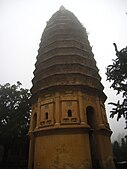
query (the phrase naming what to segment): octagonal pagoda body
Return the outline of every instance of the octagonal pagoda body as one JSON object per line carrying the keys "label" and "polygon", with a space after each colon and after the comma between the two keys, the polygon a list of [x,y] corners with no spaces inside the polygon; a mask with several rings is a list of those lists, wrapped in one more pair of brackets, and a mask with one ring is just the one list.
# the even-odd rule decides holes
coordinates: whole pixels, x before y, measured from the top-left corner
{"label": "octagonal pagoda body", "polygon": [[111,132],[106,116],[104,103],[107,98],[103,92],[103,86],[101,83],[101,79],[98,73],[98,69],[88,39],[86,30],[75,16],[74,14],[62,7],[61,7],[59,11],[52,15],[42,35],[40,46],[38,52],[37,60],[35,67],[33,82],[33,86],[31,90],[32,94],[31,103],[32,101],[32,112],[29,132],[30,140],[29,163],[29,169],[104,169],[114,169],[114,165],[112,156],[112,152],[110,138]]}

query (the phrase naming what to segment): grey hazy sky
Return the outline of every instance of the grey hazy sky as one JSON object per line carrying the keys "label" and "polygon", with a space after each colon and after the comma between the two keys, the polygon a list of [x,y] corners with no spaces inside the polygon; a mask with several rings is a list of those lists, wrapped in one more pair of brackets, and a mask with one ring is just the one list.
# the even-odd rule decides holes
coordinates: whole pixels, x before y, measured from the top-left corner
{"label": "grey hazy sky", "polygon": [[[127,46],[127,0],[45,0],[0,0],[0,84],[4,84],[8,82],[12,84],[16,83],[16,81],[20,81],[26,89],[32,87],[31,81],[33,77],[34,65],[36,61],[37,51],[39,47],[40,39],[47,22],[50,18],[60,7],[62,4],[67,9],[73,12],[84,26],[87,30],[90,43],[93,48],[94,57],[97,62],[97,65],[100,71],[99,72],[102,78],[102,83],[106,89],[104,91],[108,98],[106,102],[106,108],[107,114],[109,117],[109,111],[111,108],[107,103],[111,101],[118,100],[113,89],[110,89],[110,83],[106,82],[106,76],[105,74],[107,66],[112,63],[112,59],[115,59],[115,53],[113,45],[114,41],[120,50],[126,46]],[[126,130],[123,130],[124,126],[124,121],[122,120],[118,123],[113,119],[109,119],[110,126],[114,133],[112,137],[117,138],[119,131],[123,137]]]}

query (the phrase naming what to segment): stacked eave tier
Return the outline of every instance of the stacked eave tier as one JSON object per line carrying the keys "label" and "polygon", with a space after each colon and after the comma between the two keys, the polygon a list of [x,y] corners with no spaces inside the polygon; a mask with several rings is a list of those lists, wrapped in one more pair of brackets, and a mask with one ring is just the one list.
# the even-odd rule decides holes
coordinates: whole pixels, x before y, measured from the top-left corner
{"label": "stacked eave tier", "polygon": [[101,79],[98,73],[98,69],[96,66],[96,62],[93,55],[88,39],[87,34],[85,29],[74,15],[74,14],[67,10],[59,10],[54,14],[48,22],[46,27],[42,35],[40,46],[38,52],[37,61],[35,65],[34,77],[32,83],[33,81],[33,86],[31,90],[33,94],[45,89],[53,87],[68,86],[82,86],[91,88],[99,91],[103,91],[103,87],[100,81]]}

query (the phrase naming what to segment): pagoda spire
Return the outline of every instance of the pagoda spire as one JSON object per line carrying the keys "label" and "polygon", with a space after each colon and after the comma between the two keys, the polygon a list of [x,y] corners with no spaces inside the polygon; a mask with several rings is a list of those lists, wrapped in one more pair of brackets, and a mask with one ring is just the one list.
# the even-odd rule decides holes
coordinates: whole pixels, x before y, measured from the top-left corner
{"label": "pagoda spire", "polygon": [[62,4],[59,10],[61,11],[66,10],[64,6]]}

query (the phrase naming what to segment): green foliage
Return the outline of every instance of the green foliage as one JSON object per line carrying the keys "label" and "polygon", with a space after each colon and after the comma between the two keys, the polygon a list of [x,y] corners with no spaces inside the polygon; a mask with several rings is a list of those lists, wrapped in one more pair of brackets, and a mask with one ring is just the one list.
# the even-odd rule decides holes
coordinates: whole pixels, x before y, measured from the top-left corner
{"label": "green foliage", "polygon": [[9,141],[10,141],[16,138],[20,138],[26,135],[28,131],[29,124],[30,118],[30,102],[29,104],[30,93],[28,89],[25,89],[21,88],[21,83],[19,82],[16,83],[18,84],[11,85],[8,83],[4,85],[0,85],[0,141],[4,141],[9,139]]}
{"label": "green foliage", "polygon": [[118,162],[127,161],[127,139],[122,138],[121,141],[121,143],[119,143],[116,141],[114,141],[113,145],[112,143],[113,148],[113,152],[115,157],[117,161]]}
{"label": "green foliage", "polygon": [[[26,165],[27,167],[28,146],[29,140],[28,142],[28,137],[27,135],[29,126],[30,118],[30,114],[31,108],[29,100],[31,95],[28,89],[23,89],[20,82],[17,82],[17,84],[11,85],[8,83],[4,85],[0,85],[0,143],[4,148],[4,152],[2,157],[2,161],[0,164],[0,168],[6,168],[4,169],[13,168],[20,168],[22,165],[24,169]],[[10,159],[8,155],[10,149],[11,151],[11,157]],[[20,164],[21,162],[22,160],[22,164]]]}
{"label": "green foliage", "polygon": [[119,161],[120,149],[120,144],[116,141],[114,141],[113,146],[113,153],[115,157],[116,157],[119,162],[120,160]]}
{"label": "green foliage", "polygon": [[107,78],[107,80],[112,81],[112,83],[111,87],[115,90],[117,90],[118,94],[121,92],[123,92],[123,96],[126,96],[127,98],[127,47],[122,49],[123,50],[118,51],[117,48],[116,44],[113,45],[115,45],[116,55],[117,57],[114,61],[113,59],[113,64],[108,66],[107,69],[107,74],[106,72]]}
{"label": "green foliage", "polygon": [[117,94],[119,94],[121,93],[123,97],[122,103],[120,103],[119,99],[117,103],[112,103],[114,102],[108,103],[110,104],[114,106],[115,106],[110,113],[111,113],[110,117],[113,118],[117,113],[117,121],[123,116],[126,120],[126,129],[127,127],[127,47],[122,49],[123,50],[118,51],[117,48],[116,44],[114,43],[116,54],[116,59],[113,60],[113,64],[108,66],[107,69],[106,76],[107,74],[107,80],[112,83],[110,87],[117,91]]}

